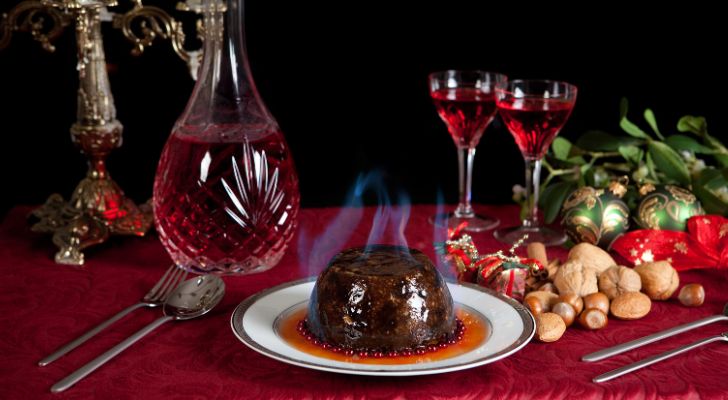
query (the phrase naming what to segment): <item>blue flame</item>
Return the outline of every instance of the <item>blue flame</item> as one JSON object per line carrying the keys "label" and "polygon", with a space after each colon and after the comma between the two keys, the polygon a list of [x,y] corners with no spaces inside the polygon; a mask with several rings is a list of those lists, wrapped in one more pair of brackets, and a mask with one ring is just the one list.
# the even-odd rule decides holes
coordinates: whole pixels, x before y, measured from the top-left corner
{"label": "blue flame", "polygon": [[343,249],[349,242],[353,234],[362,222],[364,211],[364,195],[371,190],[376,196],[377,208],[374,214],[371,229],[365,243],[356,243],[352,245],[367,246],[378,244],[389,244],[407,247],[405,231],[410,215],[410,198],[405,192],[398,192],[398,205],[394,206],[385,185],[384,176],[381,171],[376,170],[368,173],[359,175],[354,185],[347,195],[347,200],[339,213],[320,235],[312,241],[305,227],[301,228],[298,245],[300,266],[307,269],[308,275],[317,275],[327,264],[331,257]]}

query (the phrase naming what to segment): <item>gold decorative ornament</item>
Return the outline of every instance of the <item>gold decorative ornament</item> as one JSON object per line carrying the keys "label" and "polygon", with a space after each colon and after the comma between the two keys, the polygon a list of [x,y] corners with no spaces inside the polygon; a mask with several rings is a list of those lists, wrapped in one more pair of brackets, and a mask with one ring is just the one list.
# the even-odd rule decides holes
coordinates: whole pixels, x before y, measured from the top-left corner
{"label": "gold decorative ornament", "polygon": [[[53,242],[59,249],[55,256],[55,261],[62,264],[81,265],[85,262],[82,249],[104,242],[110,235],[128,235],[143,236],[151,226],[153,220],[150,204],[138,206],[125,196],[122,190],[110,177],[104,161],[111,151],[121,145],[123,126],[116,118],[116,111],[107,72],[100,24],[111,16],[115,25],[134,46],[132,54],[139,55],[158,38],[169,40],[179,56],[188,63],[191,74],[195,77],[200,55],[200,51],[189,51],[184,48],[185,38],[182,25],[161,8],[143,5],[141,0],[130,0],[134,7],[122,14],[109,13],[107,7],[117,6],[117,0],[25,0],[0,17],[0,50],[8,46],[13,32],[28,32],[47,51],[52,52],[56,50],[51,42],[60,35],[67,26],[74,24],[76,35],[79,80],[76,121],[70,129],[72,141],[88,159],[89,168],[86,177],[77,185],[68,203],[58,194],[51,195],[44,205],[31,212],[36,221],[31,229],[36,232],[53,233]],[[177,10],[196,12],[200,10],[199,0],[190,0],[191,5],[178,4]],[[201,30],[201,23],[198,19],[198,37]]]}

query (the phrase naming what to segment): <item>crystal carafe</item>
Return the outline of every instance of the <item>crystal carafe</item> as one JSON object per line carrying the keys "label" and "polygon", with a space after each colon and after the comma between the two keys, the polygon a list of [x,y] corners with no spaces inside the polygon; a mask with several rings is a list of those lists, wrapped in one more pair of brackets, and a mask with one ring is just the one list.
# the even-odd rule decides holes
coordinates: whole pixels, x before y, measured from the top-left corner
{"label": "crystal carafe", "polygon": [[203,11],[205,31],[204,55],[198,80],[185,110],[176,123],[162,153],[155,179],[153,204],[156,226],[163,244],[175,263],[193,273],[244,274],[267,270],[279,262],[295,230],[300,199],[297,174],[288,146],[276,122],[260,99],[252,78],[246,54],[242,0],[203,0]]}

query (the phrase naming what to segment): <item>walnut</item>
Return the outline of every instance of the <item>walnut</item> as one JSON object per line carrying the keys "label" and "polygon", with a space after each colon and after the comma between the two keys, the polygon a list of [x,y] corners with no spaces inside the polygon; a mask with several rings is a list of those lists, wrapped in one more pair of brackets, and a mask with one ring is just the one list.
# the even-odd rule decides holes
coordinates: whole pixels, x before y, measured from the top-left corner
{"label": "walnut", "polygon": [[612,300],[623,293],[630,292],[639,292],[642,286],[640,275],[632,269],[622,266],[612,266],[599,275],[598,282],[599,291],[603,292],[611,300]]}
{"label": "walnut", "polygon": [[568,261],[579,261],[584,267],[593,269],[600,273],[601,273],[610,267],[616,265],[616,263],[612,257],[604,250],[592,244],[584,242],[578,244],[571,249],[568,256]]}
{"label": "walnut", "polygon": [[559,268],[554,279],[554,283],[560,294],[564,294],[573,293],[581,297],[598,292],[597,279],[597,274],[594,269],[585,267],[581,262],[573,260],[568,261]]}
{"label": "walnut", "polygon": [[679,277],[676,270],[672,267],[670,263],[666,261],[656,261],[658,262],[644,263],[633,269],[640,275],[642,283],[642,291],[646,294],[653,300],[666,300],[675,292],[679,284]]}

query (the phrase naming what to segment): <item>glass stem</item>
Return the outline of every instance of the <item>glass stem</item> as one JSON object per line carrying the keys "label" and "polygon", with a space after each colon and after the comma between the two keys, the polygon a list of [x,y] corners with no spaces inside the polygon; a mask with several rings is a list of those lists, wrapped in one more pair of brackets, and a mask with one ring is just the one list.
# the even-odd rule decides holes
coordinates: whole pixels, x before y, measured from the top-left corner
{"label": "glass stem", "polygon": [[528,227],[539,227],[538,214],[538,205],[540,189],[541,159],[525,159],[525,166],[526,188],[526,199],[527,213],[522,223],[523,226]]}
{"label": "glass stem", "polygon": [[473,162],[475,154],[475,148],[458,147],[459,177],[459,192],[460,198],[458,206],[454,213],[456,217],[463,218],[467,218],[475,216],[471,205],[472,183],[472,178]]}

